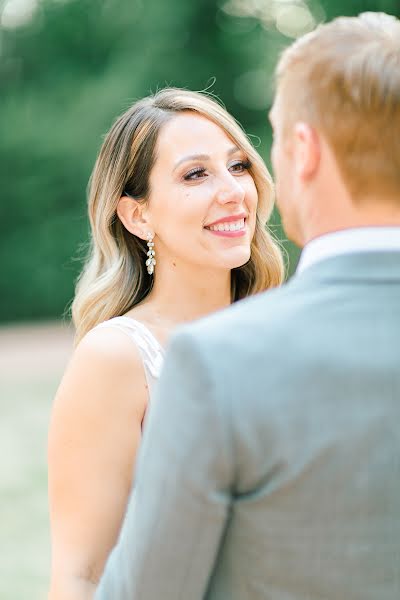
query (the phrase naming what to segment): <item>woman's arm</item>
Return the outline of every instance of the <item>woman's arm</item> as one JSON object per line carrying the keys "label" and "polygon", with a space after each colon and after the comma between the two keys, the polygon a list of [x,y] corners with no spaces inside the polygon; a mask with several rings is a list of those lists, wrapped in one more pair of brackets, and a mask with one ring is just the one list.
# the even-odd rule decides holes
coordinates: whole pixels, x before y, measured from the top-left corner
{"label": "woman's arm", "polygon": [[141,358],[133,343],[123,332],[110,328],[93,330],[81,341],[63,378],[55,400],[49,434],[49,490],[52,548],[52,568],[49,600],[88,600],[92,597],[110,551],[116,542],[131,488],[134,462],[141,435],[141,425],[147,401],[148,393]]}

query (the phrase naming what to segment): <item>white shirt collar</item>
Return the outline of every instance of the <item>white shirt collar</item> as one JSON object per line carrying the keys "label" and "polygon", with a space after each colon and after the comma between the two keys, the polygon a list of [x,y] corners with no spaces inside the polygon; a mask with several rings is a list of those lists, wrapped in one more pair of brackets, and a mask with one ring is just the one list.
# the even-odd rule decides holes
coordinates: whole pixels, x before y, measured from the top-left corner
{"label": "white shirt collar", "polygon": [[377,251],[400,251],[400,227],[388,227],[365,227],[342,230],[323,235],[310,241],[303,249],[297,268],[296,273],[299,274],[312,265],[322,260],[343,254]]}

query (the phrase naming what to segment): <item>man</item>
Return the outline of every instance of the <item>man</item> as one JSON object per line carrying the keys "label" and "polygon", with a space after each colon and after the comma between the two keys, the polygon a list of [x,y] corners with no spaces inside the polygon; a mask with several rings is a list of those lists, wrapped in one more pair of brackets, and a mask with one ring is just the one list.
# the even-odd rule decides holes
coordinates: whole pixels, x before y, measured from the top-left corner
{"label": "man", "polygon": [[278,203],[288,236],[304,248],[297,274],[283,289],[264,293],[182,330],[172,341],[157,395],[150,412],[139,462],[137,481],[120,539],[107,565],[96,596],[97,600],[246,600],[398,600],[400,592],[400,21],[383,14],[366,13],[356,18],[340,18],[303,37],[284,52],[277,69],[277,95],[270,115],[275,135],[272,155],[277,184]]}

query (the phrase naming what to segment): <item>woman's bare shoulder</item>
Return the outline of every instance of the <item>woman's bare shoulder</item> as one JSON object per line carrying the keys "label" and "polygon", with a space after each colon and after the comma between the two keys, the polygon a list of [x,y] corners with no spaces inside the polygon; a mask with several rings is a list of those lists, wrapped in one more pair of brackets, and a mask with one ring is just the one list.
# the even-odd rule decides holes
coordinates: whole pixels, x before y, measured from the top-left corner
{"label": "woman's bare shoulder", "polygon": [[140,362],[140,355],[136,346],[132,339],[118,327],[108,326],[110,327],[96,327],[89,331],[80,341],[75,350],[75,356],[79,358],[99,360],[105,359],[114,361],[118,364],[130,364],[133,362]]}
{"label": "woman's bare shoulder", "polygon": [[142,359],[139,351],[133,339],[123,331],[115,327],[99,327],[91,330],[84,336],[77,346],[70,362],[76,366],[82,365],[90,371],[95,370],[99,376],[98,368],[102,367],[101,377],[109,375],[127,375],[131,378],[135,375],[143,375]]}
{"label": "woman's bare shoulder", "polygon": [[116,409],[119,404],[130,410],[133,408],[141,413],[145,410],[148,392],[141,356],[134,342],[122,331],[112,327],[105,328],[95,328],[87,333],[78,344],[68,365],[56,396],[56,402],[66,402],[88,407],[92,404],[100,411],[102,406],[107,410],[112,407]]}

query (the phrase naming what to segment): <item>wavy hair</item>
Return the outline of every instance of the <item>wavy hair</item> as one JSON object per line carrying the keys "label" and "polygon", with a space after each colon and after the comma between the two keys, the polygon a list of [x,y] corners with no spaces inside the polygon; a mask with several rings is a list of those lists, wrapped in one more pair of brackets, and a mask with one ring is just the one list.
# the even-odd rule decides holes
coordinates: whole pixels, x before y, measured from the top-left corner
{"label": "wavy hair", "polygon": [[150,194],[149,177],[155,161],[155,153],[158,136],[164,123],[182,111],[193,111],[216,123],[238,147],[246,153],[251,163],[250,171],[258,191],[258,202],[255,232],[251,245],[251,257],[246,264],[231,271],[231,299],[235,301],[280,284],[284,275],[282,255],[279,246],[265,225],[273,209],[273,185],[271,177],[263,161],[238,123],[214,98],[205,93],[173,88],[166,88],[135,103],[117,119],[106,136],[98,156],[89,182],[88,195],[88,208],[91,231],[90,249],[82,272],[77,282],[75,297],[72,304],[72,316],[76,331],[76,344],[90,330],[100,322],[125,313],[145,298],[151,289],[153,280],[146,270],[145,263],[147,249],[145,241],[127,231],[117,216],[117,204],[125,191],[141,202],[147,202]]}

